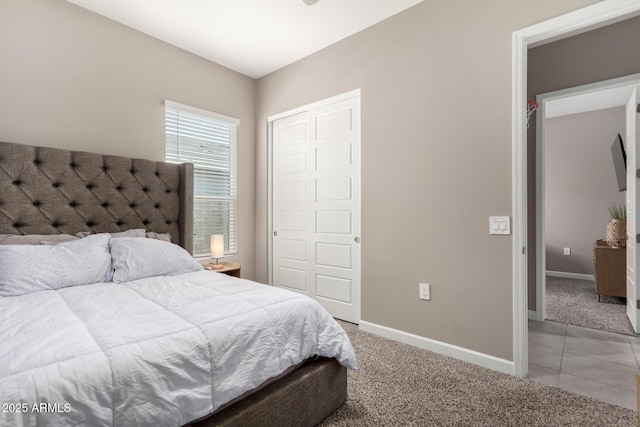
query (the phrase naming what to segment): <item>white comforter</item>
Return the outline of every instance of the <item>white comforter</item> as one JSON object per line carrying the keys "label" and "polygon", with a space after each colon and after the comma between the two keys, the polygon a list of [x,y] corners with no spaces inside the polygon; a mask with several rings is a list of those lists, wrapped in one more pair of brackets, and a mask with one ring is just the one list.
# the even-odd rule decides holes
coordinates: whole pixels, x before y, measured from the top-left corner
{"label": "white comforter", "polygon": [[332,357],[351,369],[356,367],[354,351],[344,331],[317,302],[296,293],[207,271],[149,278],[121,284],[102,283],[0,298],[0,426],[54,425],[59,426],[179,426],[211,413],[224,404],[313,355]]}

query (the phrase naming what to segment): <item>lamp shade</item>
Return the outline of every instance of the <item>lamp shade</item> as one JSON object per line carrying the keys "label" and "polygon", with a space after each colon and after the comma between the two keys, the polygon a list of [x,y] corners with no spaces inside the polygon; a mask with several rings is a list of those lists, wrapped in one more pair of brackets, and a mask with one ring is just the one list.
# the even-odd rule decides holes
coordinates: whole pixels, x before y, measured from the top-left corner
{"label": "lamp shade", "polygon": [[224,257],[224,235],[211,235],[210,240],[210,257],[216,259]]}

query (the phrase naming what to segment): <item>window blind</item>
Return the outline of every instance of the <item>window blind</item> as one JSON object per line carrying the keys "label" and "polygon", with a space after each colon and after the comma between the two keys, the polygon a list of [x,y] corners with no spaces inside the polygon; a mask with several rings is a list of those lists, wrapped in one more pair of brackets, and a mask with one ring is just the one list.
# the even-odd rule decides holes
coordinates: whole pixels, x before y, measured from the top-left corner
{"label": "window blind", "polygon": [[210,235],[221,234],[225,237],[225,254],[236,253],[236,136],[237,120],[168,101],[165,106],[166,161],[174,163],[194,163],[194,256],[208,255],[210,251]]}

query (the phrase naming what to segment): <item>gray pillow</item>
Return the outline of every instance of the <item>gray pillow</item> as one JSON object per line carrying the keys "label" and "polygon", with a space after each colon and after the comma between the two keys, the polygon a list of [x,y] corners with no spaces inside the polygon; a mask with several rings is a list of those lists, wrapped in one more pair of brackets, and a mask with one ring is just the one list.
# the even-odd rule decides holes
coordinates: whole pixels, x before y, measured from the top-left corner
{"label": "gray pillow", "polygon": [[171,243],[171,235],[168,233],[166,233],[146,232],[145,237],[147,238],[160,240]]}
{"label": "gray pillow", "polygon": [[97,234],[78,240],[52,245],[6,245],[0,246],[0,296],[15,296],[45,290],[53,290],[73,286],[110,281],[111,275],[111,257],[109,251],[110,238],[108,234]]}
{"label": "gray pillow", "polygon": [[133,237],[145,237],[145,229],[131,229],[126,231],[111,233],[110,234],[112,238]]}
{"label": "gray pillow", "polygon": [[172,275],[201,270],[203,267],[185,250],[180,246],[160,240],[124,237],[111,240],[111,252],[113,271],[113,282],[120,283],[150,277],[166,275]]}
{"label": "gray pillow", "polygon": [[40,235],[41,234],[26,235],[0,234],[0,245],[28,245],[51,244],[55,244],[77,240],[83,236],[78,235],[62,234]]}

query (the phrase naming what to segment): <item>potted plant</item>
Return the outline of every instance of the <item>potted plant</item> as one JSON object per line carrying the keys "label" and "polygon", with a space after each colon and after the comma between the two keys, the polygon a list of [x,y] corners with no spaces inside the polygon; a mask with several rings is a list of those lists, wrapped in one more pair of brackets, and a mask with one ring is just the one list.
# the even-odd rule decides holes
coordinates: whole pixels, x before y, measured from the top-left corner
{"label": "potted plant", "polygon": [[615,248],[627,245],[626,244],[626,205],[623,203],[619,205],[613,204],[608,207],[608,209],[610,216],[610,220],[607,226],[607,231],[605,240],[608,245]]}

